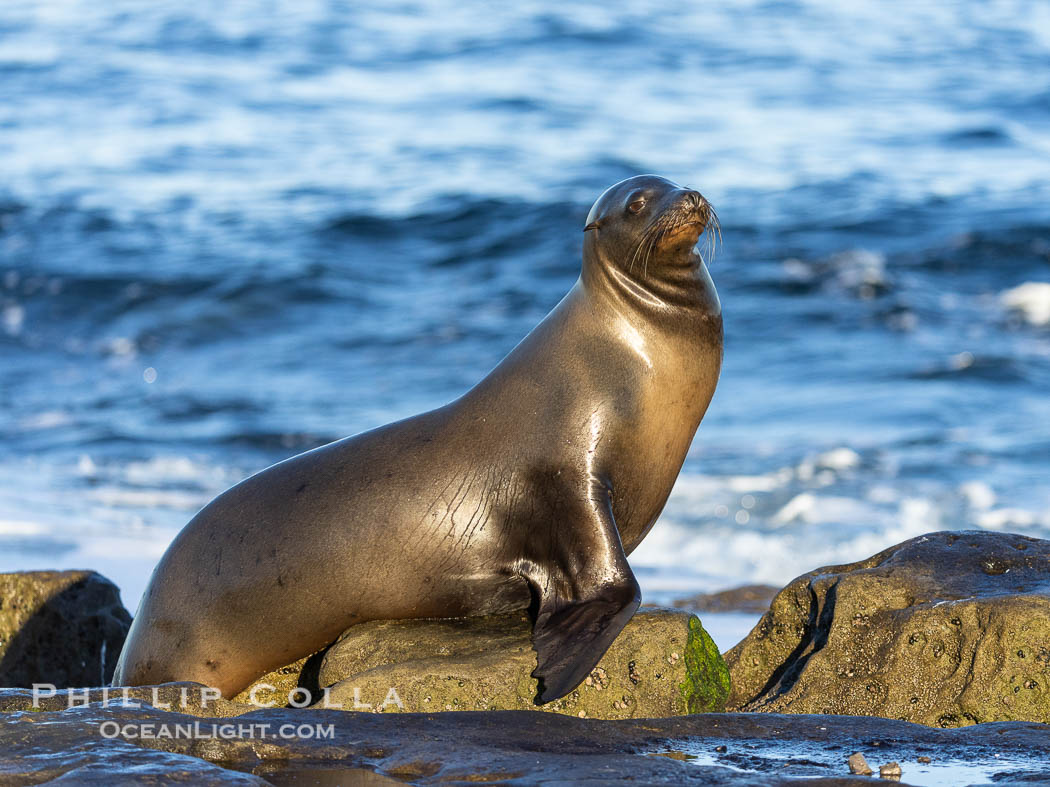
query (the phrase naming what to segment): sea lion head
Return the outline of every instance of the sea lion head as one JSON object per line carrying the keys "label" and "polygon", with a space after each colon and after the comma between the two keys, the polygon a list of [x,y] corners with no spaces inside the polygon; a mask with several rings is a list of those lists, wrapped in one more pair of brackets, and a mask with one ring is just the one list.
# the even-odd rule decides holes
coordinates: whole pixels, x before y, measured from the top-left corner
{"label": "sea lion head", "polygon": [[639,175],[622,181],[607,189],[593,205],[586,219],[584,257],[595,255],[606,265],[613,265],[629,277],[642,279],[657,275],[668,267],[694,266],[697,261],[691,250],[707,228],[718,233],[717,218],[709,202],[697,191],[682,187],[664,178],[653,175]]}

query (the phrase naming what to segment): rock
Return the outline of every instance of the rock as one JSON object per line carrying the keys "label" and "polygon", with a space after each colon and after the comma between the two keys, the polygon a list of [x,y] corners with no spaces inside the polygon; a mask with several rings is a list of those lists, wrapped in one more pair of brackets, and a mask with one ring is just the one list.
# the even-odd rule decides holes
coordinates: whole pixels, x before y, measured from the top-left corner
{"label": "rock", "polygon": [[752,632],[726,655],[734,684],[728,707],[740,710],[882,716],[944,727],[1003,720],[1050,722],[1050,542],[1016,535],[984,532],[940,532],[912,539],[857,563],[819,569],[801,576],[784,588]]}
{"label": "rock", "polygon": [[317,673],[323,653],[316,653],[266,674],[233,698],[232,702],[252,704],[257,707],[282,707],[294,702],[297,706],[303,704],[309,705],[313,699],[320,695],[317,680]]}
{"label": "rock", "polygon": [[879,773],[881,778],[898,779],[902,776],[902,770],[900,766],[897,762],[890,762],[879,767]]}
{"label": "rock", "polygon": [[860,775],[872,775],[873,771],[868,764],[862,753],[858,752],[851,755],[848,759],[848,764],[850,773]]}
{"label": "rock", "polygon": [[42,571],[0,574],[0,686],[31,687],[33,683],[51,683],[61,687],[80,687],[104,685],[110,681],[132,618],[122,604],[117,587],[99,574],[89,571]]}
{"label": "rock", "polygon": [[[759,714],[700,714],[660,719],[601,721],[552,713],[502,712],[419,714],[378,714],[278,708],[243,714],[225,732],[229,719],[212,720],[149,708],[133,709],[95,705],[57,712],[0,712],[0,784],[341,784],[388,783],[383,778],[428,785],[486,783],[525,784],[706,785],[725,787],[794,787],[856,785],[858,777],[843,773],[841,753],[876,746],[882,757],[911,762],[920,751],[936,750],[939,758],[952,762],[952,784],[988,784],[990,774],[1004,768],[1021,768],[1028,785],[1050,780],[1050,730],[1042,725],[1010,722],[955,729],[938,729],[878,718]],[[729,752],[712,761],[708,751],[713,744],[729,744]],[[996,784],[1013,784],[1014,770],[992,779]],[[2,707],[12,690],[0,690]],[[1000,751],[1010,764],[992,757]],[[299,732],[280,735],[283,728]]]}
{"label": "rock", "polygon": [[701,594],[673,601],[673,606],[698,612],[712,612],[716,613],[733,612],[764,613],[779,589],[770,585],[746,585],[713,593]]}
{"label": "rock", "polygon": [[531,676],[537,661],[531,645],[529,620],[524,613],[463,619],[375,621],[351,627],[323,654],[316,685],[330,688],[326,698],[317,697],[322,706],[375,711],[520,710],[548,710],[585,718],[623,718],[676,715],[722,709],[729,690],[728,674],[718,650],[695,616],[674,610],[647,609],[635,615],[585,682],[566,697],[538,708],[534,703],[538,684]]}

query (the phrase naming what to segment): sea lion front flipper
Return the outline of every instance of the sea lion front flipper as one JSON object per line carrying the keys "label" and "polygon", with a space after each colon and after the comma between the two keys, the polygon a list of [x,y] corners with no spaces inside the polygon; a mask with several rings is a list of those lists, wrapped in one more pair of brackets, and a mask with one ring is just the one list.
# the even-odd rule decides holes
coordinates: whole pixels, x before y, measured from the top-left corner
{"label": "sea lion front flipper", "polygon": [[532,674],[540,683],[536,704],[544,704],[567,694],[581,683],[598,662],[640,605],[640,589],[627,561],[613,517],[607,490],[603,488],[587,500],[585,515],[561,528],[557,539],[556,559],[541,562],[543,576],[528,577],[540,600],[533,630],[533,645],[537,655],[537,667]]}

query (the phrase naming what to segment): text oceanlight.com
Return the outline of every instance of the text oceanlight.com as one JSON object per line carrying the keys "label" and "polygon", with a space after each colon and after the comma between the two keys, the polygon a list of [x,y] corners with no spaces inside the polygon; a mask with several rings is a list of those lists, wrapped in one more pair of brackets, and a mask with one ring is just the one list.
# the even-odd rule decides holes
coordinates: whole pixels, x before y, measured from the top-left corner
{"label": "text oceanlight.com", "polygon": [[224,740],[241,739],[308,739],[331,740],[335,735],[335,724],[275,724],[263,722],[227,722],[219,723],[198,721],[185,723],[121,723],[114,721],[107,721],[100,724],[99,731],[102,737],[109,739],[115,738],[148,740],[165,739],[220,739]]}

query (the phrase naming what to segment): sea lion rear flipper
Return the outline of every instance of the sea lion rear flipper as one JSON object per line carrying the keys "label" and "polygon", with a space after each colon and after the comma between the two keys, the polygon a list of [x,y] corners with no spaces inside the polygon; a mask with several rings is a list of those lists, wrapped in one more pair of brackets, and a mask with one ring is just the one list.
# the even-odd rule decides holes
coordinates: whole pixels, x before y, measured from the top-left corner
{"label": "sea lion rear flipper", "polygon": [[540,683],[536,704],[544,704],[567,694],[584,680],[640,605],[640,589],[627,562],[612,515],[607,492],[603,490],[600,500],[588,501],[586,521],[574,522],[562,531],[556,560],[543,562],[543,577],[528,577],[539,597],[539,606],[533,630],[533,644],[537,654],[537,667],[532,674]]}

